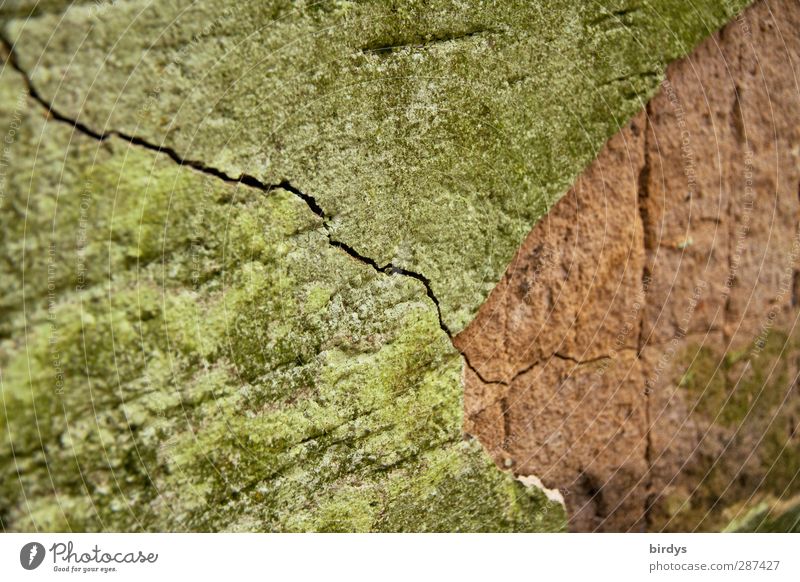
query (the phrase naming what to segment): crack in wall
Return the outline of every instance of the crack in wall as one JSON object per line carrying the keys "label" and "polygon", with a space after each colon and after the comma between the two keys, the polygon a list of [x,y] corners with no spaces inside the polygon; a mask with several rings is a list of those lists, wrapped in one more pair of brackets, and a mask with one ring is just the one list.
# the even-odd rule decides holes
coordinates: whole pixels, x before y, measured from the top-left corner
{"label": "crack in wall", "polygon": [[[274,189],[283,189],[300,198],[321,220],[330,245],[348,254],[353,258],[368,265],[377,272],[388,275],[397,274],[417,279],[426,288],[426,294],[436,307],[441,328],[452,341],[452,335],[442,319],[442,314],[438,299],[432,290],[430,280],[422,274],[409,271],[389,263],[382,265],[372,258],[361,254],[354,248],[334,238],[335,217],[329,218],[313,196],[304,193],[286,181],[272,185],[264,184],[254,177],[243,174],[235,178],[197,161],[183,159],[173,150],[151,144],[134,136],[129,136],[113,131],[103,134],[53,111],[51,106],[36,93],[27,76],[21,69],[17,68],[28,83],[30,95],[47,109],[53,119],[67,123],[101,141],[113,134],[129,142],[167,155],[175,162],[212,175],[229,182],[240,183],[269,193]],[[661,344],[654,337],[653,323],[649,324],[649,334],[645,337],[645,305],[652,274],[658,269],[653,262],[658,255],[658,247],[670,248],[659,241],[652,235],[660,234],[654,217],[647,215],[658,210],[657,201],[650,200],[650,187],[656,192],[658,184],[650,174],[650,142],[649,131],[654,131],[649,116],[651,112],[649,104],[646,109],[643,161],[638,169],[636,202],[637,210],[634,220],[639,219],[642,225],[642,242],[644,257],[641,276],[642,300],[639,317],[639,331],[635,334],[636,346],[630,349],[636,352],[636,359],[644,363],[642,356],[644,348],[654,349]],[[636,510],[643,505],[643,513],[641,517],[647,525],[647,530],[651,529],[653,504],[658,497],[653,491],[655,479],[652,475],[653,440],[652,434],[660,434],[662,427],[651,434],[651,418],[658,410],[652,408],[655,399],[651,398],[650,386],[645,385],[643,394],[635,399],[640,402],[644,397],[645,435],[645,450],[641,451],[641,439],[636,457],[644,456],[647,472],[645,480],[645,495],[644,504],[636,499]],[[487,381],[469,361],[466,354],[456,347],[462,356],[465,368],[469,368],[484,384],[510,385],[519,377],[537,366],[543,366],[555,358],[573,362],[578,365],[601,360],[610,356],[602,356],[583,361],[571,356],[555,352],[545,359],[537,361],[516,372],[510,381]],[[504,450],[510,437],[509,418],[506,414],[508,407],[508,391],[502,398]],[[792,303],[797,306],[800,271],[794,271]],[[729,319],[730,299],[728,295],[723,314],[723,332],[727,332]],[[588,488],[593,497],[602,493],[603,486],[589,484]],[[728,269],[732,268],[732,237],[728,236]],[[733,123],[740,122],[732,128],[741,136],[743,125],[735,114],[732,118]],[[722,217],[701,217],[699,221],[707,221],[722,225]],[[733,204],[729,198],[727,207],[728,221],[733,220],[735,213],[731,211]],[[378,47],[371,50],[391,52],[393,47]],[[599,508],[603,500],[598,498],[598,513],[607,514]],[[434,42],[448,42],[456,39],[434,39]],[[626,16],[626,11],[611,13],[617,16]],[[730,221],[727,227],[729,234],[734,225]],[[425,45],[408,45],[420,48]],[[653,158],[659,153],[654,149]],[[734,109],[739,102],[734,101]],[[741,107],[737,113],[741,117]]]}
{"label": "crack in wall", "polygon": [[[562,354],[558,352],[553,352],[552,357],[566,361],[570,361],[577,365],[585,365],[598,362],[606,359],[610,359],[613,357],[609,355],[604,355],[598,356],[584,360],[579,359],[568,355]],[[627,348],[623,347],[617,351],[628,351],[632,348]]]}
{"label": "crack in wall", "polygon": [[639,358],[646,341],[644,335],[644,325],[646,318],[646,306],[645,301],[652,274],[648,263],[649,257],[648,251],[654,244],[650,239],[649,226],[649,211],[645,203],[649,198],[649,183],[651,171],[650,165],[649,140],[649,133],[652,129],[650,119],[652,109],[649,103],[645,106],[643,144],[643,162],[638,176],[637,193],[637,208],[642,230],[642,241],[644,257],[641,279],[643,301],[640,311],[639,332],[637,340],[637,358]]}
{"label": "crack in wall", "polygon": [[[727,273],[724,292],[724,301],[722,309],[722,334],[725,345],[729,347],[732,339],[729,328],[730,315],[732,309],[731,300],[732,290],[737,280],[739,264],[734,265],[734,240],[736,233],[733,219],[733,197],[729,191],[725,214],[727,222],[726,260],[727,266]],[[736,140],[740,144],[746,144],[746,138],[742,107],[740,100],[740,88],[735,83],[733,89],[734,97],[728,115],[728,121],[730,129]],[[729,386],[726,376],[725,381],[726,392]],[[721,171],[720,180],[724,177]]]}
{"label": "crack in wall", "polygon": [[[521,376],[527,373],[536,367],[545,364],[554,358],[572,362],[579,366],[615,358],[610,354],[604,354],[583,360],[570,355],[554,352],[544,359],[540,359],[528,364],[514,373],[510,380],[495,379],[493,380],[486,379],[476,370],[470,366],[483,384],[492,385],[500,385],[509,387]],[[617,353],[631,351],[636,351],[636,348],[629,346],[624,346],[617,349]],[[486,408],[482,408],[479,412]]]}
{"label": "crack in wall", "polygon": [[[648,289],[652,275],[649,263],[649,250],[654,244],[650,233],[649,212],[646,204],[650,196],[649,183],[651,175],[650,144],[650,133],[653,129],[651,123],[652,107],[650,102],[645,107],[643,145],[643,159],[638,178],[636,203],[642,231],[643,263],[641,279],[642,293],[642,305],[640,311],[639,332],[636,353],[637,360],[641,360],[641,354],[649,338],[645,338],[646,304]],[[652,521],[652,508],[654,503],[653,480],[653,451],[651,402],[649,386],[645,385],[644,389],[645,435],[645,444],[644,459],[647,469],[644,497],[643,516],[647,532],[651,529]]]}
{"label": "crack in wall", "polygon": [[[502,415],[503,437],[501,444],[501,449],[507,453],[512,440],[511,432],[512,433],[511,421],[509,413],[510,411],[510,407],[507,395],[503,395],[499,401]],[[511,459],[506,459],[507,461]]]}
{"label": "crack in wall", "polygon": [[632,21],[634,16],[638,16],[642,12],[642,8],[638,6],[630,6],[613,10],[603,7],[601,9],[603,13],[589,22],[589,26],[610,25],[614,28],[621,27],[628,27],[632,26]]}
{"label": "crack in wall", "polygon": [[[647,71],[639,71],[624,75],[619,76],[602,81],[596,86],[600,87],[604,87],[617,84],[627,83],[632,86],[633,81],[637,79],[660,79],[661,73],[658,71],[645,70]],[[636,98],[637,94],[634,91],[633,98]]]}
{"label": "crack in wall", "polygon": [[[792,276],[791,303],[791,307],[797,307],[800,303],[800,271],[796,267],[793,271]],[[796,233],[800,233],[800,220],[798,220],[795,230]],[[800,184],[798,184],[797,193],[798,198],[800,201]]]}
{"label": "crack in wall", "polygon": [[488,28],[477,28],[458,33],[441,33],[426,39],[422,37],[414,39],[401,39],[396,41],[386,42],[376,41],[369,43],[361,48],[361,52],[367,54],[372,54],[387,55],[400,50],[408,48],[413,49],[423,49],[438,44],[456,42],[485,35],[496,34],[501,34],[500,30]]}
{"label": "crack in wall", "polygon": [[180,166],[185,166],[228,183],[244,185],[268,194],[279,189],[286,191],[301,199],[312,212],[321,219],[330,245],[342,251],[354,259],[373,268],[377,272],[390,276],[395,275],[412,278],[422,283],[427,296],[435,307],[440,328],[446,335],[451,344],[461,356],[464,363],[483,382],[489,383],[470,361],[467,355],[456,347],[453,341],[453,334],[443,319],[440,303],[433,290],[430,279],[421,273],[406,269],[389,262],[382,266],[375,260],[361,253],[343,241],[334,239],[330,227],[330,218],[314,197],[302,191],[286,180],[273,184],[263,182],[254,176],[244,173],[235,178],[220,169],[208,165],[198,160],[193,160],[182,156],[175,150],[167,146],[154,144],[140,137],[116,130],[98,132],[85,124],[58,111],[37,91],[28,74],[19,63],[12,43],[0,33],[0,44],[7,54],[6,62],[21,75],[31,98],[47,111],[49,118],[69,125],[80,133],[97,141],[103,142],[112,137],[116,137],[133,145],[165,155]]}
{"label": "crack in wall", "polygon": [[[510,388],[517,379],[540,365],[544,365],[554,358],[575,363],[578,366],[589,364],[605,360],[614,359],[614,355],[606,354],[583,360],[567,355],[555,352],[544,360],[537,360],[529,364],[515,373],[511,379],[507,381],[501,380],[484,380],[476,373],[483,384],[488,385],[498,385]],[[507,398],[507,392],[488,402],[479,409],[469,414],[470,417],[475,417],[491,407]],[[617,349],[617,353],[623,352],[636,351],[635,347],[622,347]],[[505,407],[502,412],[505,414]]]}

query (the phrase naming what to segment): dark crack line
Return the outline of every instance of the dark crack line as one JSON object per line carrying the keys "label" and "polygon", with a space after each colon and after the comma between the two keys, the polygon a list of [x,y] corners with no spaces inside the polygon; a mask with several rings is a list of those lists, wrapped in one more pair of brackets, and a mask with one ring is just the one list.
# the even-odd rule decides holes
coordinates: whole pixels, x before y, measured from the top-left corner
{"label": "dark crack line", "polygon": [[[198,160],[189,159],[179,155],[177,151],[167,146],[154,144],[140,137],[116,130],[100,132],[94,130],[85,124],[62,113],[55,109],[52,104],[42,97],[33,85],[29,76],[19,63],[12,44],[0,33],[0,41],[8,56],[6,61],[21,75],[31,98],[47,111],[49,118],[69,125],[80,133],[102,143],[111,137],[116,137],[131,144],[157,153],[164,154],[180,166],[185,166],[228,183],[241,184],[258,190],[268,194],[279,188],[300,198],[312,212],[321,219],[330,245],[341,250],[354,259],[373,268],[377,272],[388,275],[397,275],[412,278],[420,282],[424,286],[427,296],[435,306],[440,327],[453,345],[453,334],[443,319],[440,303],[432,288],[430,279],[420,273],[400,267],[391,263],[381,266],[374,259],[362,254],[345,242],[334,239],[331,232],[329,217],[314,197],[298,189],[286,180],[273,184],[263,182],[254,176],[244,173],[234,177],[219,169],[208,165]],[[456,348],[462,356],[466,365],[482,380],[485,380],[475,367],[471,364],[467,355]]]}
{"label": "dark crack line", "polygon": [[632,84],[634,79],[653,79],[660,78],[660,72],[647,70],[645,71],[640,71],[625,75],[619,76],[599,82],[597,86],[600,87],[606,87],[611,85],[625,83]]}
{"label": "dark crack line", "polygon": [[[649,213],[646,203],[650,196],[649,185],[651,174],[650,145],[650,132],[654,131],[650,121],[653,111],[649,102],[645,108],[644,134],[643,141],[643,164],[638,179],[637,206],[642,227],[643,249],[643,265],[641,281],[642,287],[642,302],[636,356],[640,360],[642,352],[650,337],[645,338],[646,304],[648,289],[651,282],[652,273],[649,264],[649,250],[653,242],[650,238],[649,227]],[[653,455],[652,418],[650,388],[647,384],[644,388],[645,436],[645,444],[644,459],[647,469],[644,496],[643,518],[646,532],[651,530],[653,520],[652,511],[654,502]]]}
{"label": "dark crack line", "polygon": [[[577,366],[594,363],[605,360],[614,359],[616,356],[608,354],[601,355],[583,360],[564,354],[555,352],[543,360],[537,360],[527,365],[523,368],[515,372],[511,379],[507,381],[503,380],[485,380],[481,375],[476,372],[476,374],[484,384],[511,387],[516,380],[525,374],[537,367],[548,363],[553,359],[572,362]],[[474,416],[481,413],[489,407],[497,403],[507,395],[504,395],[493,400],[479,410],[469,416]],[[618,349],[616,353],[636,351],[635,347],[625,346]]]}
{"label": "dark crack line", "polygon": [[[549,356],[542,360],[537,360],[516,371],[510,380],[490,380],[486,379],[473,368],[476,374],[483,384],[511,387],[517,379],[539,366],[545,365],[553,359],[572,362],[577,366],[584,365],[615,358],[615,356],[609,354],[605,354],[583,360],[567,355],[555,352]],[[618,349],[617,352],[636,351],[636,348],[626,346]],[[498,400],[494,400],[489,405],[495,404]],[[484,407],[475,414],[481,412],[486,409]]]}
{"label": "dark crack line", "polygon": [[512,443],[512,425],[510,415],[510,407],[507,394],[500,399],[500,404],[502,417],[503,431],[503,440],[500,448],[507,454]]}
{"label": "dark crack line", "polygon": [[[800,270],[796,268],[793,271],[792,278],[791,307],[797,307],[800,303]],[[800,236],[800,221],[798,221],[795,228],[795,236]],[[798,184],[797,195],[800,201],[800,184]]]}
{"label": "dark crack line", "polygon": [[[116,130],[101,132],[94,130],[85,124],[62,113],[55,109],[51,103],[44,99],[33,85],[29,76],[19,63],[12,44],[0,33],[0,41],[8,55],[7,63],[22,76],[30,97],[46,110],[49,118],[69,125],[79,132],[97,141],[103,142],[112,137],[117,137],[132,144],[167,156],[180,166],[186,166],[229,183],[240,183],[267,192],[280,188],[301,196],[308,204],[308,200],[286,182],[272,185],[263,183],[253,176],[243,173],[237,178],[233,177],[221,170],[207,165],[200,161],[182,157],[173,149],[168,146],[153,144],[140,137]],[[316,213],[319,207],[311,209]]]}
{"label": "dark crack line", "polygon": [[652,275],[649,263],[649,250],[653,245],[649,232],[649,210],[645,204],[649,197],[649,182],[651,173],[649,147],[649,134],[651,130],[650,117],[652,113],[649,103],[645,108],[644,134],[643,141],[643,164],[638,176],[637,207],[642,228],[643,264],[641,279],[643,301],[640,310],[640,325],[637,343],[637,357],[641,358],[641,353],[647,341],[644,336],[644,328],[646,309],[646,298]]}
{"label": "dark crack line", "polygon": [[589,25],[596,26],[603,24],[610,24],[615,28],[620,26],[625,27],[630,27],[632,18],[640,13],[641,9],[637,7],[627,7],[616,10],[603,9],[603,13],[589,22]]}
{"label": "dark crack line", "polygon": [[[608,359],[613,359],[613,356],[609,355],[601,355],[583,360],[567,355],[555,352],[551,355],[558,359],[572,362],[577,365],[584,365],[594,363]],[[635,350],[635,348],[627,347],[621,347],[616,352],[631,351]]]}
{"label": "dark crack line", "polygon": [[[303,193],[293,187],[279,186],[293,193],[303,199],[312,211],[323,220],[323,225],[326,230],[330,245],[341,250],[353,258],[371,267],[377,272],[388,275],[397,275],[412,278],[422,283],[426,291],[427,296],[435,306],[440,327],[452,342],[453,335],[443,318],[440,303],[433,290],[430,279],[420,273],[399,267],[390,262],[382,266],[373,259],[362,254],[345,242],[334,239],[331,233],[329,221],[326,215],[313,197]],[[462,354],[467,362],[466,355]]]}
{"label": "dark crack line", "polygon": [[[573,356],[557,352],[553,352],[545,361],[537,361],[516,372],[512,379],[512,383],[518,378],[539,365],[543,365],[555,358],[564,361],[568,361],[573,363],[577,366],[585,365],[607,360],[611,360],[616,359],[616,355],[608,354],[604,354],[582,360]],[[636,351],[636,348],[628,346],[623,346],[615,350],[617,354],[630,351]]]}
{"label": "dark crack line", "polygon": [[499,34],[499,30],[484,28],[476,28],[476,29],[454,34],[442,34],[434,36],[428,39],[418,39],[400,40],[390,43],[376,41],[366,45],[361,48],[361,52],[365,54],[389,54],[404,49],[421,49],[428,48],[437,44],[456,42],[473,38],[489,34]]}
{"label": "dark crack line", "polygon": [[482,384],[487,385],[495,385],[510,386],[510,382],[502,380],[492,380],[485,377],[483,375],[470,361],[466,353],[459,350],[463,357],[465,364],[476,376],[480,380]]}

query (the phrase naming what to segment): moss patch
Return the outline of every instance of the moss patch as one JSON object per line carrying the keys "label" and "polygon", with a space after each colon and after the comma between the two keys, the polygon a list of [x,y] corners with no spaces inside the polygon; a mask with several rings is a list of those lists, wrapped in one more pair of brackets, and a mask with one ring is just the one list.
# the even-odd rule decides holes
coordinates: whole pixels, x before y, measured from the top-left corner
{"label": "moss patch", "polygon": [[[794,359],[786,357],[786,353],[795,353],[800,345],[797,332],[790,334],[773,328],[758,349],[725,354],[706,346],[687,346],[683,358],[689,365],[679,383],[693,419],[704,433],[704,440],[685,469],[694,490],[690,496],[677,492],[666,502],[668,528],[682,532],[691,524],[702,530],[719,531],[736,515],[736,520],[759,507],[760,500],[773,499],[784,500],[800,493],[800,436],[797,425],[799,414],[794,381],[797,370]],[[764,517],[765,522],[776,529],[782,521]]]}
{"label": "moss patch", "polygon": [[331,245],[319,218],[295,195],[281,189],[268,193],[226,183],[114,138],[99,142],[74,133],[66,124],[47,122],[25,97],[22,81],[6,67],[3,74],[2,127],[14,126],[13,169],[3,184],[2,213],[3,259],[0,263],[2,291],[0,445],[0,468],[7,477],[0,486],[0,518],[3,529],[59,531],[375,531],[549,531],[564,528],[563,508],[497,470],[476,442],[461,440],[461,359],[439,326],[437,313],[422,284],[410,277],[380,273]]}

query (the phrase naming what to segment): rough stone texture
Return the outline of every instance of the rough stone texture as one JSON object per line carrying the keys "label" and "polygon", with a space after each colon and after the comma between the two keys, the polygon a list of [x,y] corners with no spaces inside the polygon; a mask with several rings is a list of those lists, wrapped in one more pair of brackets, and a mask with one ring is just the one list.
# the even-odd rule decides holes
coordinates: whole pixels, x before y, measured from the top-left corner
{"label": "rough stone texture", "polygon": [[49,13],[59,14],[71,6],[85,5],[86,9],[93,12],[103,10],[119,0],[4,0],[0,6],[0,18],[4,19],[13,18],[21,19],[38,16]]}
{"label": "rough stone texture", "polygon": [[693,11],[673,0],[630,6],[621,3],[525,2],[147,2],[134,0],[105,7],[52,4],[24,20],[32,4],[21,2],[3,15],[2,36],[9,55],[1,77],[3,127],[14,143],[4,152],[2,270],[0,465],[11,478],[0,487],[0,518],[5,529],[76,530],[416,530],[480,531],[557,530],[566,525],[563,507],[497,469],[475,440],[462,438],[461,361],[448,336],[463,329],[500,276],[521,240],[597,151],[655,91],[667,61],[683,54],[734,14],[745,2],[696,2]]}
{"label": "rough stone texture", "polygon": [[642,396],[643,377],[636,353],[644,297],[640,290],[645,253],[637,205],[638,178],[644,162],[645,116],[640,114],[612,140],[570,191],[532,231],[474,323],[455,339],[481,377],[495,384],[486,385],[470,372],[465,375],[466,431],[479,437],[500,463],[523,475],[534,474],[550,487],[559,487],[565,496],[576,529],[595,529],[613,512],[634,516],[641,514],[642,501],[633,496],[617,498],[618,492],[628,493],[646,471],[646,404]]}
{"label": "rough stone texture", "polygon": [[615,0],[583,3],[571,0],[480,2],[445,0],[322,2],[195,0],[156,2],[136,0],[101,9],[79,5],[63,13],[9,22],[2,30],[39,94],[65,117],[78,120],[97,133],[119,132],[174,151],[178,157],[213,167],[233,177],[245,174],[272,185],[286,181],[317,200],[335,237],[382,266],[390,264],[425,276],[441,305],[444,324],[455,334],[471,321],[531,227],[569,186],[602,146],[653,95],[667,62],[690,51],[699,40],[729,20],[746,1],[696,0],[689,11],[681,0],[660,0],[638,5]]}
{"label": "rough stone texture", "polygon": [[46,116],[17,73],[5,66],[0,77],[0,118],[4,132],[0,225],[3,260],[0,264],[0,363],[2,394],[0,413],[0,523],[4,530],[295,531],[552,531],[564,527],[563,507],[497,469],[476,441],[462,438],[461,358],[440,326],[437,311],[421,281],[399,274],[382,273],[331,244],[321,220],[301,198],[281,188],[268,193],[206,175],[114,136],[100,142]]}
{"label": "rough stone texture", "polygon": [[753,512],[764,522],[755,529],[789,527],[792,520],[770,517],[800,491],[798,355],[798,303],[800,119],[800,6],[794,1],[762,1],[667,70],[667,79],[645,112],[611,140],[578,182],[528,237],[474,322],[454,340],[475,369],[466,374],[466,430],[480,437],[499,464],[523,475],[534,474],[564,494],[574,530],[719,530]]}

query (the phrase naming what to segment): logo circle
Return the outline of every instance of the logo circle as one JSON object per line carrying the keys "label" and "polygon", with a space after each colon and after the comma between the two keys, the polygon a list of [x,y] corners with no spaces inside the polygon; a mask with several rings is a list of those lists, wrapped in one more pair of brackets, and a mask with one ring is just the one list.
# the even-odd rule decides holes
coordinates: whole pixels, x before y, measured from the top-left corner
{"label": "logo circle", "polygon": [[33,570],[40,566],[45,557],[45,549],[43,545],[37,542],[29,542],[23,546],[20,552],[20,562],[23,568],[27,570]]}

